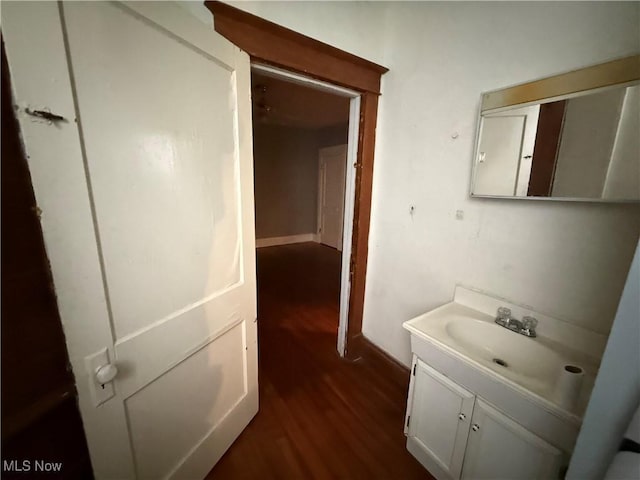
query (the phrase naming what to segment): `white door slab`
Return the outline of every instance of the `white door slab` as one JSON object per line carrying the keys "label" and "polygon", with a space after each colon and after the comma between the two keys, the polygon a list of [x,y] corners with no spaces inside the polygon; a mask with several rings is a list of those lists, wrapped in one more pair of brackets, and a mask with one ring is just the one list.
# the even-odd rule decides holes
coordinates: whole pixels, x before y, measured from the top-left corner
{"label": "white door slab", "polygon": [[346,170],[347,152],[347,144],[320,149],[319,158],[319,184],[320,243],[342,250]]}
{"label": "white door slab", "polygon": [[518,171],[519,169],[526,116],[522,115],[506,116],[484,117],[482,121],[482,134],[478,152],[476,175],[473,193],[477,195],[492,195],[511,196],[516,194]]}
{"label": "white door slab", "polygon": [[[159,2],[3,3],[2,24],[21,125],[53,275],[70,358],[77,383],[80,406],[96,478],[203,478],[258,410],[255,265],[249,57],[174,3]],[[113,383],[115,395],[97,407],[91,393],[93,375],[84,360],[105,348],[120,371]],[[68,120],[52,124],[29,117],[23,108],[49,109]]]}

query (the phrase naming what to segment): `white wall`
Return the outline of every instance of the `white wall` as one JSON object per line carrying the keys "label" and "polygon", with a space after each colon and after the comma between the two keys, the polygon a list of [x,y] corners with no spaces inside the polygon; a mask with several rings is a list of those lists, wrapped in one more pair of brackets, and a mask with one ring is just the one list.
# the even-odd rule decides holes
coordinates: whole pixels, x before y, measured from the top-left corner
{"label": "white wall", "polygon": [[627,88],[622,110],[619,126],[603,194],[604,198],[640,199],[640,137],[638,133],[640,129],[640,85]]}
{"label": "white wall", "polygon": [[[457,282],[491,291],[601,333],[608,333],[640,230],[638,207],[521,201],[469,199],[468,195],[475,127],[481,92],[507,86],[635,53],[640,50],[637,30],[640,14],[639,3],[505,3],[435,3],[267,2],[238,2],[233,5],[391,68],[383,80],[377,136],[369,258],[363,332],[370,339],[405,364],[410,362],[408,333],[401,328],[402,321],[450,300]],[[456,209],[465,210],[464,221],[455,220]]]}
{"label": "white wall", "polygon": [[284,237],[307,234],[315,234],[317,230],[318,166],[319,130],[264,124],[254,120],[253,126],[255,206],[256,239]]}
{"label": "white wall", "polygon": [[574,98],[567,101],[552,192],[554,196],[581,198],[601,198],[617,132],[626,89],[613,89],[601,93]]}
{"label": "white wall", "polygon": [[640,303],[638,298],[640,290],[640,246],[639,244],[616,316],[616,321],[611,333],[576,445],[567,476],[567,480],[596,480],[602,478],[619,446],[625,431],[632,417],[640,405],[640,354],[638,348],[640,337]]}
{"label": "white wall", "polygon": [[268,20],[377,63],[382,63],[384,42],[383,32],[385,27],[385,12],[388,6],[387,2],[339,1],[227,1],[228,4]]}
{"label": "white wall", "polygon": [[198,0],[177,0],[177,4],[186,10],[186,11],[205,24],[209,26],[213,26],[213,18],[211,12],[207,9],[202,1]]}
{"label": "white wall", "polygon": [[[469,199],[468,190],[476,121],[481,92],[604,61],[640,50],[637,32],[639,4],[564,3],[496,3],[401,3],[389,7],[384,63],[391,71],[384,76],[377,138],[368,272],[363,331],[366,336],[407,365],[410,360],[409,335],[400,328],[403,321],[452,299],[455,283],[462,283],[501,295],[601,333],[608,333],[640,230],[638,207],[521,201]],[[457,209],[465,210],[464,221],[454,219]],[[414,215],[409,215],[410,206],[415,206]]]}
{"label": "white wall", "polygon": [[253,130],[256,239],[263,239],[316,234],[318,223],[318,204],[319,148],[346,143],[348,124],[313,129],[263,123],[254,120]]}

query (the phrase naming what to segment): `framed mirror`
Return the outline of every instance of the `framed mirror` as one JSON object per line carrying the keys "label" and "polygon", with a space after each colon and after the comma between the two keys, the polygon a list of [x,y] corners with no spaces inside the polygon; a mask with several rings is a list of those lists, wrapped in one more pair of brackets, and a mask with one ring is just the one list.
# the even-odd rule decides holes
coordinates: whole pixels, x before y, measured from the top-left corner
{"label": "framed mirror", "polygon": [[604,202],[640,202],[640,54],[559,75],[483,94],[473,161],[471,196],[476,197]]}

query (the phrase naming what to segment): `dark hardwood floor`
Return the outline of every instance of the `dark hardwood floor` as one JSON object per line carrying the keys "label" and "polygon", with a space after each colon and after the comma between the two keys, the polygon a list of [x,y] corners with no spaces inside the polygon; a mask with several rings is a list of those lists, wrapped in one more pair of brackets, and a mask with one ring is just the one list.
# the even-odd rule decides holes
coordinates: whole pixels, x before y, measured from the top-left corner
{"label": "dark hardwood floor", "polygon": [[258,249],[258,307],[260,410],[251,423],[210,473],[207,479],[324,478],[365,479],[428,479],[432,478],[406,450],[403,427],[409,372],[390,361],[369,346],[362,348],[362,358],[355,362],[340,359],[336,350],[340,272],[340,253],[328,247],[307,243]]}

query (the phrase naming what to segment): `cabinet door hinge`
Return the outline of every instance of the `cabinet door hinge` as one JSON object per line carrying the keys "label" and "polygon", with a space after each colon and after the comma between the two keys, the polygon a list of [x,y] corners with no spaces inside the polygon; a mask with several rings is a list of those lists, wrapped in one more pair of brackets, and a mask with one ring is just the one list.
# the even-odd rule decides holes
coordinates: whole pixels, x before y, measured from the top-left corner
{"label": "cabinet door hinge", "polygon": [[408,429],[410,422],[410,416],[411,415],[407,416],[406,426]]}
{"label": "cabinet door hinge", "polygon": [[417,375],[416,374],[416,370],[417,364],[418,363],[414,364],[413,371],[413,376]]}

